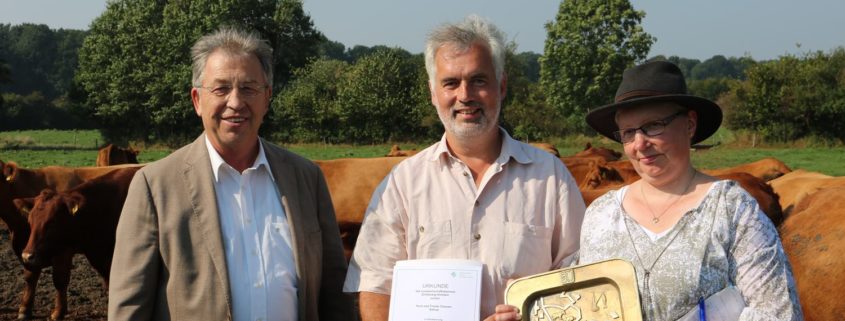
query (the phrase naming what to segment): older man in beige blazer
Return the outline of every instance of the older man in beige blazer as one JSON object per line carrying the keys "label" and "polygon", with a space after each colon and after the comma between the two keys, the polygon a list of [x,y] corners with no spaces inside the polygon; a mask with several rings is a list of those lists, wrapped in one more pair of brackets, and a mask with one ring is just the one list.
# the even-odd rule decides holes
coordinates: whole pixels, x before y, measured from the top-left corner
{"label": "older man in beige blazer", "polygon": [[315,164],[258,137],[258,129],[269,105],[272,83],[272,56],[268,45],[253,35],[232,29],[222,29],[199,40],[192,50],[194,61],[194,85],[191,94],[195,110],[203,122],[204,132],[198,139],[161,160],[148,165],[134,176],[118,226],[109,293],[109,320],[295,320],[299,321],[349,320],[353,317],[349,298],[341,292],[346,266],[333,208],[323,174]]}

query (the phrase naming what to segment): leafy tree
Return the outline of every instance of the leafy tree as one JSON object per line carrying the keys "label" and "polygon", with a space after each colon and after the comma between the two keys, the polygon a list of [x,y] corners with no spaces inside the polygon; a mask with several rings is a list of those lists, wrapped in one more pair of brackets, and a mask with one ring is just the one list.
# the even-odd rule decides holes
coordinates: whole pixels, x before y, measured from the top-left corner
{"label": "leafy tree", "polygon": [[546,95],[547,105],[559,110],[568,131],[560,134],[585,133],[588,129],[583,119],[589,109],[606,104],[612,101],[624,69],[645,58],[655,38],[643,31],[640,22],[646,13],[634,10],[628,0],[566,0],[561,2],[555,21],[546,24],[547,37],[543,56],[540,60],[540,82]]}
{"label": "leafy tree", "polygon": [[80,67],[77,74],[80,96],[87,98],[82,105],[96,119],[105,138],[116,143],[132,140],[180,145],[200,132],[201,124],[196,119],[188,94],[190,87],[191,72],[190,47],[201,36],[226,25],[253,30],[269,41],[275,53],[274,92],[279,92],[289,80],[292,70],[305,65],[310,58],[317,55],[319,42],[324,36],[314,29],[310,17],[304,14],[299,0],[193,0],[171,1],[118,0],[109,2],[105,12],[92,23],[90,33],[80,51]]}
{"label": "leafy tree", "polygon": [[363,57],[368,56],[375,53],[379,51],[388,51],[392,50],[397,49],[382,45],[376,45],[372,47],[369,47],[361,45],[356,45],[351,48],[348,48],[345,54],[347,62],[353,63],[356,62]]}
{"label": "leafy tree", "polygon": [[727,106],[727,125],[734,129],[749,129],[770,140],[785,141],[812,136],[845,141],[845,61],[845,49],[839,48],[828,54],[820,52],[810,53],[803,57],[785,56],[773,61],[751,65],[746,72],[747,80],[732,86],[726,98]]}
{"label": "leafy tree", "polygon": [[319,48],[319,52],[321,57],[337,60],[347,61],[347,58],[345,54],[345,47],[342,43],[335,41],[330,40],[326,38],[320,43]]}
{"label": "leafy tree", "polygon": [[335,143],[343,140],[340,134],[340,114],[338,108],[338,93],[341,79],[345,78],[349,64],[343,61],[325,58],[321,58],[294,72],[294,79],[277,97],[272,104],[272,110],[269,120],[277,130],[270,134],[274,140],[289,142],[314,142]]}
{"label": "leafy tree", "polygon": [[721,55],[716,55],[711,58],[699,64],[692,68],[689,78],[693,80],[699,80],[711,78],[732,78],[736,79],[740,77],[740,71],[736,69],[732,63],[725,57]]}
{"label": "leafy tree", "polygon": [[697,65],[701,63],[701,61],[697,59],[693,59],[685,58],[677,56],[673,56],[667,57],[663,55],[658,55],[647,59],[646,62],[657,61],[668,61],[673,63],[678,66],[681,71],[684,75],[687,80],[691,79],[690,78],[691,72],[693,68]]}
{"label": "leafy tree", "polygon": [[532,63],[538,67],[537,59],[540,55],[533,53],[515,53],[516,44],[512,43],[507,46],[505,72],[507,76],[507,94],[504,100],[500,118],[501,125],[515,138],[525,140],[537,140],[550,135],[547,119],[558,118],[549,116],[556,114],[555,110],[550,110],[542,100],[536,97],[542,97],[539,84],[531,79]]}
{"label": "leafy tree", "polygon": [[61,103],[61,100],[51,101],[39,92],[36,91],[24,96],[12,93],[3,94],[5,102],[0,111],[0,127],[4,130],[41,129],[63,129],[74,128],[77,120],[62,106],[58,108],[57,103]]}
{"label": "leafy tree", "polygon": [[716,78],[708,78],[700,80],[687,80],[689,93],[695,95],[707,98],[715,101],[723,94],[729,91],[732,83],[737,81],[737,80],[725,77],[720,77]]}
{"label": "leafy tree", "polygon": [[346,142],[373,143],[413,138],[421,132],[422,110],[415,108],[423,104],[414,93],[414,89],[419,87],[419,73],[424,71],[421,56],[412,56],[402,49],[393,49],[382,49],[362,57],[349,69],[338,93],[340,120],[340,135]]}
{"label": "leafy tree", "polygon": [[508,63],[518,63],[521,67],[521,72],[526,78],[529,82],[535,83],[539,81],[540,75],[540,64],[539,60],[541,56],[540,54],[528,51],[530,52],[522,52],[514,56],[514,61]]}
{"label": "leafy tree", "polygon": [[[12,81],[11,80],[9,69],[5,62],[1,57],[0,59],[0,84],[8,83]],[[0,108],[2,108],[4,100],[2,95],[0,95]],[[2,112],[2,109],[0,109],[0,112]]]}
{"label": "leafy tree", "polygon": [[77,53],[85,35],[85,31],[60,29],[52,30],[46,25],[39,25],[26,23],[19,25],[0,24],[0,58],[8,63],[8,76],[13,77],[15,82],[3,87],[9,92],[25,95],[37,90],[50,99],[60,96],[67,91],[73,77],[73,73],[77,66]]}

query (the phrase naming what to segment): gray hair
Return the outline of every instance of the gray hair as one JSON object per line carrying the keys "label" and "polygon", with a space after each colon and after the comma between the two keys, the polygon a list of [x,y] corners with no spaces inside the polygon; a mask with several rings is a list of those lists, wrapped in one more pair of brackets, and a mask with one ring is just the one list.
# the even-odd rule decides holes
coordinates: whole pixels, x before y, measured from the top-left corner
{"label": "gray hair", "polygon": [[504,35],[496,26],[484,19],[474,14],[466,17],[462,22],[444,24],[436,28],[429,34],[426,42],[425,55],[425,63],[430,83],[434,82],[436,77],[435,54],[438,49],[447,44],[456,46],[458,50],[466,50],[475,43],[480,42],[486,45],[491,53],[497,82],[502,80],[505,62],[505,53],[506,49],[504,39]]}
{"label": "gray hair", "polygon": [[214,52],[219,49],[232,54],[245,55],[254,55],[258,58],[266,80],[269,86],[273,86],[273,59],[272,50],[267,41],[262,39],[256,34],[252,32],[247,32],[231,27],[222,27],[216,31],[200,38],[191,48],[192,64],[192,86],[197,87],[202,86],[203,71],[208,57]]}

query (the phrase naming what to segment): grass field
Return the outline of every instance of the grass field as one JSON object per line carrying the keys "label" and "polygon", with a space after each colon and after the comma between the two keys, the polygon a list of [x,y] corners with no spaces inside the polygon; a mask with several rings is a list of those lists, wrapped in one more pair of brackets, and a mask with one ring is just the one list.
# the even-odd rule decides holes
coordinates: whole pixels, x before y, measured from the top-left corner
{"label": "grass field", "polygon": [[[62,131],[52,130],[37,130],[35,131],[16,131],[0,132],[0,161],[16,161],[21,167],[36,168],[50,165],[73,166],[93,166],[97,156],[97,148],[105,142],[97,131],[89,130]],[[693,161],[697,168],[705,169],[727,167],[749,162],[766,157],[773,157],[783,161],[793,169],[804,169],[836,176],[845,176],[845,148],[841,147],[828,148],[824,147],[777,147],[755,148],[726,144],[722,144],[707,150],[700,150],[693,152]],[[390,148],[391,144],[369,145],[282,144],[291,150],[310,159],[329,159],[355,157],[365,158],[383,156]],[[583,148],[585,142],[592,138],[581,138],[576,140],[554,140],[562,155],[571,155]],[[140,162],[149,162],[162,158],[172,151],[162,148],[143,149],[138,157]],[[425,142],[417,144],[401,144],[402,149],[421,149],[434,142]],[[619,146],[608,145],[607,140],[594,139],[598,144],[620,150]]]}

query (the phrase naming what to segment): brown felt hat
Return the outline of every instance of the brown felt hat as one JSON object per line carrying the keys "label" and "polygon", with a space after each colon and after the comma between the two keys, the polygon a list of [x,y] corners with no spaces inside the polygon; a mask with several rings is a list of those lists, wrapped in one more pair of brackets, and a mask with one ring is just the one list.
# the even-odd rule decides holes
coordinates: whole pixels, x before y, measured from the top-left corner
{"label": "brown felt hat", "polygon": [[592,109],[586,116],[587,123],[600,134],[618,142],[613,133],[619,129],[615,121],[615,114],[620,109],[644,104],[670,101],[675,102],[691,110],[695,110],[698,115],[698,124],[691,143],[695,144],[704,140],[716,132],[722,121],[722,110],[717,104],[705,98],[688,94],[684,76],[680,70],[675,64],[665,61],[653,61],[630,68],[624,71],[622,80],[616,93],[614,103]]}

